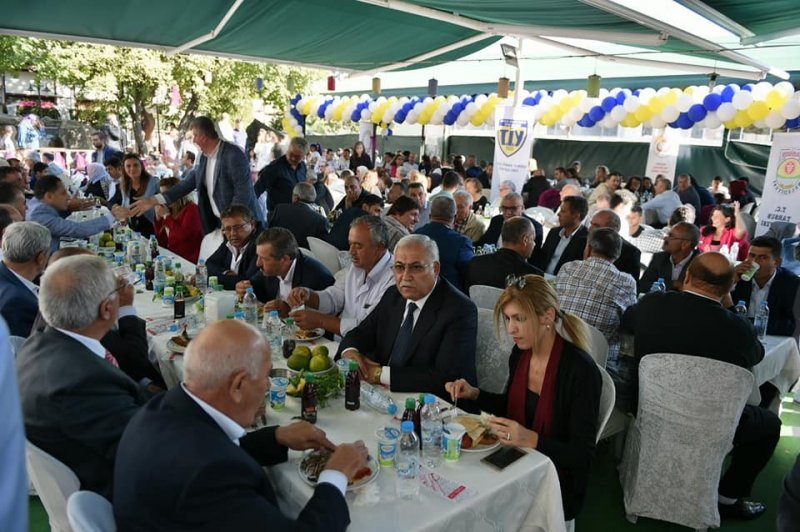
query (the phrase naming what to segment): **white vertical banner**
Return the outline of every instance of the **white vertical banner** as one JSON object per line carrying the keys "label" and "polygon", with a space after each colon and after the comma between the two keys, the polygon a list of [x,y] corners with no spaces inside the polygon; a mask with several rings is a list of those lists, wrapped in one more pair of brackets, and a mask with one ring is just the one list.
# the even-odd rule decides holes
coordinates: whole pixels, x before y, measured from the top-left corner
{"label": "white vertical banner", "polygon": [[673,132],[668,128],[654,130],[648,153],[648,156],[644,175],[653,178],[660,174],[669,179],[674,185],[677,161],[680,145],[680,137]]}
{"label": "white vertical banner", "polygon": [[534,117],[533,108],[526,106],[516,107],[504,106],[495,108],[495,145],[491,195],[492,200],[499,197],[499,185],[504,181],[511,181],[516,185],[516,190],[519,194],[529,175],[528,166],[532,148]]}
{"label": "white vertical banner", "polygon": [[800,223],[800,133],[774,133],[764,184],[761,204],[758,211],[759,220],[755,237],[765,233],[773,222],[779,222]]}
{"label": "white vertical banner", "polygon": [[361,121],[359,124],[359,140],[364,144],[365,150],[365,154],[370,155],[373,149],[373,123],[370,121]]}

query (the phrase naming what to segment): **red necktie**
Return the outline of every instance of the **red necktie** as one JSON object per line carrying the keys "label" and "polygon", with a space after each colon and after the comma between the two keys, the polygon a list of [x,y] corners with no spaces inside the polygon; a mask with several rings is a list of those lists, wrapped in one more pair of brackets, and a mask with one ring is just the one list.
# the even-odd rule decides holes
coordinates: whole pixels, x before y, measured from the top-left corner
{"label": "red necktie", "polygon": [[119,365],[117,360],[110,351],[106,350],[105,353],[105,360],[107,361],[115,367],[119,368]]}

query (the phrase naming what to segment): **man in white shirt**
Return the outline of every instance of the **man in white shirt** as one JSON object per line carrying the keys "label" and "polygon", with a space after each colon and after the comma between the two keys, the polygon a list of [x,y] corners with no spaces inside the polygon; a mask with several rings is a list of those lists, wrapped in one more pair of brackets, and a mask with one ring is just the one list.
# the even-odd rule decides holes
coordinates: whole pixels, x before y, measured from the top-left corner
{"label": "man in white shirt", "polygon": [[395,284],[391,254],[387,249],[387,236],[385,224],[379,217],[368,215],[356,219],[351,224],[349,234],[349,253],[352,258],[352,263],[345,275],[339,278],[334,285],[322,291],[313,291],[303,287],[294,288],[289,295],[288,302],[293,308],[304,304],[306,309],[291,313],[300,328],[307,329],[323,328],[327,331],[339,335],[344,335],[360,323],[372,311],[388,288]]}
{"label": "man in white shirt", "polygon": [[654,198],[642,205],[642,209],[645,214],[652,210],[656,215],[657,221],[660,227],[667,225],[672,214],[675,210],[682,205],[679,195],[671,189],[671,183],[669,179],[662,177],[656,179],[654,187],[656,194]]}

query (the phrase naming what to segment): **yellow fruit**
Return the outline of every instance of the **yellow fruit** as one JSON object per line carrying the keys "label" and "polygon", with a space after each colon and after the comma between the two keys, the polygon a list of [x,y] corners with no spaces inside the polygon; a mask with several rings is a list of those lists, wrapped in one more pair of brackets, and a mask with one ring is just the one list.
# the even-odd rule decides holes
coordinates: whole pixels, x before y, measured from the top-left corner
{"label": "yellow fruit", "polygon": [[115,248],[116,246],[115,242],[112,239],[111,241],[107,241],[104,245],[104,247],[111,248]]}
{"label": "yellow fruit", "polygon": [[296,354],[292,354],[287,361],[287,365],[291,370],[299,371],[305,369],[309,363],[309,359],[301,355]]}
{"label": "yellow fruit", "polygon": [[100,240],[102,241],[100,242],[106,242],[113,241],[113,237],[111,233],[103,233]]}
{"label": "yellow fruit", "polygon": [[323,371],[331,367],[331,363],[330,359],[326,356],[313,356],[310,361],[309,370],[313,372],[318,372]]}
{"label": "yellow fruit", "polygon": [[292,356],[299,355],[306,358],[309,358],[313,355],[309,347],[304,345],[298,345],[292,352]]}
{"label": "yellow fruit", "polygon": [[320,345],[313,348],[312,353],[313,356],[321,356],[328,357],[329,353],[328,347],[323,345]]}

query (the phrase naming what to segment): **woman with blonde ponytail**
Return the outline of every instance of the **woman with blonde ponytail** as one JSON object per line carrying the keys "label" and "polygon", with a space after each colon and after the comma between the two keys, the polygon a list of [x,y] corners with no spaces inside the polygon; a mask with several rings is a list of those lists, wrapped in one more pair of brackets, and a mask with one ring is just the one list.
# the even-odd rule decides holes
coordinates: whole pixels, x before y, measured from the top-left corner
{"label": "woman with blonde ponytail", "polygon": [[488,424],[504,444],[537,449],[552,460],[558,472],[566,521],[574,519],[583,504],[591,461],[594,455],[602,381],[598,367],[588,354],[588,332],[585,323],[579,317],[561,311],[555,289],[539,275],[527,275],[523,277],[509,277],[506,288],[496,303],[494,314],[498,332],[502,321],[515,344],[509,359],[509,377],[505,393],[495,394],[475,388],[463,379],[447,383],[445,387],[452,397],[475,400],[482,409],[501,417],[490,417]]}

